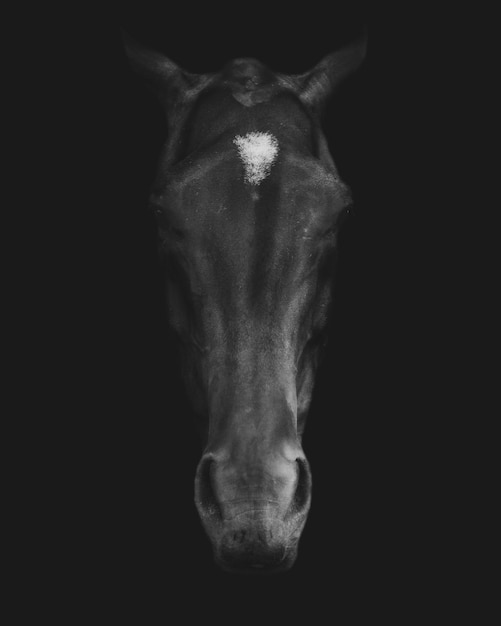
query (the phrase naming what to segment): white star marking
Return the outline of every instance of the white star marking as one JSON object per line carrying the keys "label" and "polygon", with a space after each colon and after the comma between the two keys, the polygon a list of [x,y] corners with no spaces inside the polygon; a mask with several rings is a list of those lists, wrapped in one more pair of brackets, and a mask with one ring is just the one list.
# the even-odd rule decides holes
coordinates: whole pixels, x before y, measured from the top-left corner
{"label": "white star marking", "polygon": [[258,185],[269,175],[272,166],[275,161],[279,149],[277,140],[270,132],[251,132],[243,136],[237,135],[233,141],[238,148],[239,154],[244,166],[246,181],[252,185]]}

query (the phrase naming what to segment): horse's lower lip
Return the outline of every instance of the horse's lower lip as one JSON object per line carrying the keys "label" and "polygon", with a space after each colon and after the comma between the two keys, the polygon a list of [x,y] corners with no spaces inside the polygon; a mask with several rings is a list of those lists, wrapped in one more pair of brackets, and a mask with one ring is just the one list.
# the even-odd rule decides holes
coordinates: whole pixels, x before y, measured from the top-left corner
{"label": "horse's lower lip", "polygon": [[258,562],[251,562],[243,564],[230,563],[216,553],[215,556],[215,563],[223,570],[232,574],[262,575],[273,574],[277,574],[285,572],[291,568],[295,561],[297,556],[297,549],[291,549],[286,552],[282,560],[272,565]]}

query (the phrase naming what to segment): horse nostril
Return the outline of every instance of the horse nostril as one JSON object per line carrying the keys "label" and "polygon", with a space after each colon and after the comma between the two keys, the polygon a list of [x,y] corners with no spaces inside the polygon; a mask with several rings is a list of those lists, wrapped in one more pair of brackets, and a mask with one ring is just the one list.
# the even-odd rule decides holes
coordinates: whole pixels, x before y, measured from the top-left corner
{"label": "horse nostril", "polygon": [[200,462],[197,471],[195,481],[195,500],[201,516],[204,517],[213,516],[222,517],[221,513],[213,487],[212,480],[212,472],[215,461],[210,457],[204,457]]}
{"label": "horse nostril", "polygon": [[298,477],[293,506],[295,512],[298,513],[302,511],[307,507],[308,507],[311,499],[311,473],[308,462],[304,459],[300,459],[296,459],[298,467]]}

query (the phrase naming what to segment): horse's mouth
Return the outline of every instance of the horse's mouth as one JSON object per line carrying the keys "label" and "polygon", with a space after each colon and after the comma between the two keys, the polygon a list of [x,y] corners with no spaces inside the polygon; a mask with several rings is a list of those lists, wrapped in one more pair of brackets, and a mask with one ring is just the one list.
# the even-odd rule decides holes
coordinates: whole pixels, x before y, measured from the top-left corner
{"label": "horse's mouth", "polygon": [[206,527],[213,546],[215,562],[225,571],[234,573],[257,574],[267,574],[283,572],[291,568],[296,559],[299,539],[306,519],[305,513],[284,519],[272,513],[270,509],[257,511],[247,509],[240,514],[220,522],[216,528]]}
{"label": "horse's mouth", "polygon": [[291,569],[295,562],[297,557],[297,544],[293,547],[289,548],[284,551],[282,556],[274,558],[263,558],[262,554],[256,554],[251,551],[244,555],[235,555],[228,558],[228,554],[222,554],[220,550],[214,548],[214,559],[216,564],[224,571],[231,574],[254,575],[258,576],[283,573]]}

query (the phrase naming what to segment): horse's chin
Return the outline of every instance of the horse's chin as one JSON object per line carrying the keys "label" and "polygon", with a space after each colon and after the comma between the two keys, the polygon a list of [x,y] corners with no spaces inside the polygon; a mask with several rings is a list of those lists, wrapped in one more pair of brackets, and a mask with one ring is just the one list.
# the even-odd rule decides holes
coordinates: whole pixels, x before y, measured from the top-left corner
{"label": "horse's chin", "polygon": [[213,548],[214,559],[217,565],[227,572],[247,574],[271,574],[284,572],[292,567],[297,557],[299,539],[306,519],[306,510],[300,515],[285,521],[275,516],[260,516],[242,515],[234,520],[221,520],[215,525],[206,523],[205,527]]}
{"label": "horse's chin", "polygon": [[236,564],[232,563],[221,557],[220,553],[214,548],[214,560],[217,566],[227,573],[245,575],[258,575],[256,576],[278,574],[283,573],[291,569],[295,562],[297,557],[297,545],[287,551],[281,560],[274,564],[267,565],[259,562],[252,562]]}

